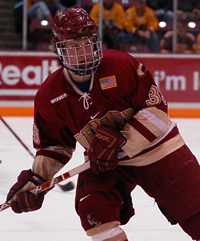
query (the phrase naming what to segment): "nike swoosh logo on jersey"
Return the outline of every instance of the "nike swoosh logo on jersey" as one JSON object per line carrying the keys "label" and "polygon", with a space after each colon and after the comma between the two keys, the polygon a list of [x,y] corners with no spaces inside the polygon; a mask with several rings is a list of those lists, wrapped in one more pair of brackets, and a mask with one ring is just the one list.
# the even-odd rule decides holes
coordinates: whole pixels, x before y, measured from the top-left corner
{"label": "nike swoosh logo on jersey", "polygon": [[96,115],[89,117],[92,119],[93,119],[102,111],[99,111],[99,112],[95,114]]}

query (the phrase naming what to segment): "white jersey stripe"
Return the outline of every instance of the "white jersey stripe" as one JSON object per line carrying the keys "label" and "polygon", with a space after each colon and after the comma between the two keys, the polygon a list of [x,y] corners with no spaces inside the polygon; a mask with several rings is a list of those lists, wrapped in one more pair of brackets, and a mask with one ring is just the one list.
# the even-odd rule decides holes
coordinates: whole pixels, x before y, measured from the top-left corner
{"label": "white jersey stripe", "polygon": [[143,116],[143,117],[147,119],[156,126],[164,133],[166,133],[168,130],[168,123],[166,123],[157,117],[149,111],[147,109],[143,109],[138,112]]}

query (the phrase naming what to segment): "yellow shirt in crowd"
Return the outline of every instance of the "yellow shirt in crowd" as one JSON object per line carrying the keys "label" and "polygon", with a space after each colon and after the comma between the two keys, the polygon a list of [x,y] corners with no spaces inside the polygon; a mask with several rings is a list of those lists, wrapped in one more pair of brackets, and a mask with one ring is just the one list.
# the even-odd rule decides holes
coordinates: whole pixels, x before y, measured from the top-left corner
{"label": "yellow shirt in crowd", "polygon": [[135,6],[128,8],[126,11],[126,17],[124,26],[128,33],[129,32],[135,33],[138,27],[143,25],[147,29],[153,32],[157,31],[158,25],[158,21],[154,14],[153,10],[151,8],[147,7],[145,7],[145,10],[143,16],[138,16],[137,12],[136,11],[136,7]]}
{"label": "yellow shirt in crowd", "polygon": [[[125,12],[123,8],[120,4],[116,3],[114,3],[112,8],[109,10],[107,10],[104,6],[103,9],[103,17],[102,17],[104,21],[109,20],[113,20],[115,26],[116,26],[121,29],[123,28],[124,20],[125,16]],[[94,20],[97,25],[99,21],[99,3],[96,3],[91,10],[90,15],[90,17]]]}

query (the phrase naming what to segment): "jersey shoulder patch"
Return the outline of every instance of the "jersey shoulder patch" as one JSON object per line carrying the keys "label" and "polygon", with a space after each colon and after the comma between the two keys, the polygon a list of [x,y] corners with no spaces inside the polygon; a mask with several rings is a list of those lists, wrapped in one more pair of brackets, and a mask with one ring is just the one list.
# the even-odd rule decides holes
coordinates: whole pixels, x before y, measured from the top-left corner
{"label": "jersey shoulder patch", "polygon": [[102,78],[99,79],[100,86],[102,90],[108,89],[111,88],[117,87],[117,84],[116,77],[117,76],[114,75],[110,76]]}

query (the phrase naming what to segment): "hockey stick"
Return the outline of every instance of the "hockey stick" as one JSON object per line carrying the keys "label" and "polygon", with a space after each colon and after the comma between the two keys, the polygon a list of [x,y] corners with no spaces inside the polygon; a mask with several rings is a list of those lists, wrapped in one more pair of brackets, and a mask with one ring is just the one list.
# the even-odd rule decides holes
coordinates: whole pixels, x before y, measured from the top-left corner
{"label": "hockey stick", "polygon": [[[0,119],[3,123],[10,131],[16,138],[20,143],[28,152],[34,159],[34,155],[30,150],[23,142],[20,138],[8,124],[3,118],[4,117],[0,116]],[[63,185],[59,185],[59,186],[61,189],[61,190],[65,191],[69,191],[74,189],[74,184],[73,182],[69,182],[69,183]],[[0,162],[1,164],[1,160]]]}
{"label": "hockey stick", "polygon": [[[88,161],[76,167],[67,172],[64,173],[42,184],[36,187],[35,189],[31,190],[32,193],[37,194],[38,194],[47,190],[53,187],[57,184],[67,179],[84,171],[90,168],[90,162]],[[9,201],[0,205],[0,212],[10,207],[10,203]]]}
{"label": "hockey stick", "polygon": [[4,117],[0,116],[0,119],[3,123],[10,131],[20,143],[28,152],[34,159],[34,155],[30,150],[23,142],[19,137],[8,124],[3,118]]}

